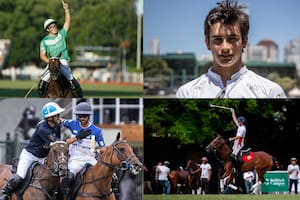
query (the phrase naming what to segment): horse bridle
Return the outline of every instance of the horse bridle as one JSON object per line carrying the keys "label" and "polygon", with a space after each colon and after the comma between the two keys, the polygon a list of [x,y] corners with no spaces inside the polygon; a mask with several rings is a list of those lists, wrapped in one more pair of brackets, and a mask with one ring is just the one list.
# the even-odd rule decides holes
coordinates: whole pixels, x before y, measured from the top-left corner
{"label": "horse bridle", "polygon": [[210,149],[213,151],[213,152],[218,162],[219,161],[220,163],[224,163],[225,161],[219,158],[216,152],[219,151],[221,151],[221,147],[225,144],[226,144],[225,140],[224,142],[220,142],[219,146],[217,148],[216,145]]}
{"label": "horse bridle", "polygon": [[[50,145],[51,157],[53,161],[54,168],[51,168],[50,169],[49,164],[47,164],[47,168],[49,171],[51,175],[50,177],[58,177],[59,175],[59,161],[65,159],[67,160],[67,156],[63,155],[62,155],[57,158],[52,149],[51,144]],[[46,194],[49,199],[53,199],[51,195],[49,194],[47,190],[40,185],[35,185],[31,183],[28,185],[34,188],[38,189],[42,191]],[[39,179],[40,181],[44,180],[48,180],[49,178],[49,176],[43,178],[37,177],[32,177],[32,179]],[[57,184],[57,186],[55,190],[53,191],[53,195],[57,195],[58,193],[58,185],[60,184]],[[67,144],[66,142],[62,141],[57,141],[52,144],[58,144],[56,143],[63,144]]]}
{"label": "horse bridle", "polygon": [[[98,161],[100,162],[107,166],[111,168],[116,169],[116,168],[122,170],[122,171],[126,171],[126,170],[130,169],[131,165],[132,158],[136,158],[136,155],[133,153],[127,157],[126,155],[117,148],[117,145],[122,143],[126,143],[125,141],[121,140],[117,141],[116,141],[112,144],[114,152],[118,153],[117,154],[117,158],[122,162],[118,165],[115,165],[111,163],[106,162],[101,159]],[[112,156],[113,158],[114,153],[113,153],[110,160],[112,161]]]}
{"label": "horse bridle", "polygon": [[[59,165],[60,165],[59,161],[64,160],[66,160],[67,161],[68,159],[66,155],[62,154],[57,158],[52,149],[50,149],[52,158],[53,162],[54,161],[53,165],[54,163],[54,167],[53,169],[49,168],[49,171],[50,169],[52,175],[54,176],[54,175],[58,176],[59,174],[60,169]],[[66,142],[62,141],[57,141],[52,144],[67,144]],[[69,163],[65,163],[67,164]]]}
{"label": "horse bridle", "polygon": [[[137,158],[135,154],[133,153],[128,156],[128,157],[122,152],[118,149],[117,145],[122,143],[126,143],[127,142],[123,140],[120,140],[113,142],[112,147],[113,145],[113,152],[110,159],[111,161],[110,163],[104,161],[100,158],[99,162],[100,162],[110,168],[115,169],[119,169],[123,171],[129,170],[131,166],[132,167],[130,162],[132,159],[133,158]],[[113,190],[108,191],[110,192],[105,192],[95,184],[96,187],[100,193],[100,195],[96,195],[87,193],[81,193],[81,197],[82,196],[93,198],[96,198],[105,199],[110,196],[113,192]],[[103,176],[98,178],[97,178],[90,181],[84,182],[83,185],[86,184],[94,183],[98,181],[103,180],[110,177],[106,176]],[[118,165],[112,164],[112,160],[113,157],[115,152],[117,153],[117,158],[122,162]]]}

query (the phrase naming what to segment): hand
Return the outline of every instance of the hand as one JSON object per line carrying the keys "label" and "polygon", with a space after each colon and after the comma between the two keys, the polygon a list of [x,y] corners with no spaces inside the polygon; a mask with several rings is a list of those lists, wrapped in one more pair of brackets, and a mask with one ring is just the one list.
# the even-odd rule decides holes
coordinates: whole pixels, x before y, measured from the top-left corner
{"label": "hand", "polygon": [[233,114],[235,112],[233,108],[230,108],[230,110]]}
{"label": "hand", "polygon": [[66,10],[70,8],[69,7],[68,4],[63,1],[65,0],[62,0],[62,4],[64,9]]}
{"label": "hand", "polygon": [[227,142],[231,142],[231,138],[228,138],[224,141]]}
{"label": "hand", "polygon": [[78,134],[77,136],[76,134],[76,138],[77,140],[85,138],[91,134],[91,130],[86,130],[82,129]]}

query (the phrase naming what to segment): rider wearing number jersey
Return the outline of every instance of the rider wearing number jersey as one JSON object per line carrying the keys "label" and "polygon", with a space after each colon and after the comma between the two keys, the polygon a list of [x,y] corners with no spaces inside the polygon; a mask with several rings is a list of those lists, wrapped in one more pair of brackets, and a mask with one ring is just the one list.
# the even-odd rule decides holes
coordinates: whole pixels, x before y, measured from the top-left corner
{"label": "rider wearing number jersey", "polygon": [[[70,24],[71,18],[68,4],[62,1],[63,7],[65,10],[65,22],[62,29],[59,32],[57,29],[57,22],[53,19],[47,19],[44,23],[44,29],[49,33],[40,41],[40,59],[44,62],[48,64],[49,62],[49,58],[54,57],[58,57],[60,61],[61,65],[61,72],[64,76],[70,83],[72,93],[74,97],[83,97],[82,93],[81,88],[77,81],[74,78],[72,74],[69,66],[70,58],[68,52],[66,41],[67,34]],[[45,71],[42,75],[41,80],[38,87],[38,90],[40,97],[46,97],[46,92],[49,85],[50,79],[50,74],[48,66]]]}
{"label": "rider wearing number jersey", "polygon": [[[72,187],[73,180],[77,173],[83,168],[85,164],[89,163],[93,166],[96,165],[97,161],[95,157],[95,149],[100,149],[101,153],[105,148],[105,144],[102,133],[101,129],[92,124],[89,119],[93,111],[90,105],[86,102],[81,102],[76,106],[74,114],[78,115],[77,116],[77,120],[68,120],[64,119],[63,124],[66,128],[70,129],[72,135],[71,138],[67,139],[67,143],[70,144],[69,148],[69,152],[70,156],[68,164],[68,168],[70,172],[67,178],[63,180],[62,188],[64,195],[65,200],[70,198]],[[76,136],[83,131],[90,131],[90,134],[84,138],[80,139],[76,139]]]}
{"label": "rider wearing number jersey", "polygon": [[32,164],[33,162],[37,161],[43,164],[50,150],[49,146],[50,143],[60,139],[60,125],[61,121],[60,119],[60,115],[65,109],[61,108],[57,103],[51,102],[44,105],[42,109],[42,116],[44,120],[38,123],[37,127],[34,133],[29,142],[21,152],[18,164],[17,171],[13,176],[7,183],[0,193],[0,200],[7,200],[13,191],[15,189],[21,184],[25,177],[27,173],[28,169]]}

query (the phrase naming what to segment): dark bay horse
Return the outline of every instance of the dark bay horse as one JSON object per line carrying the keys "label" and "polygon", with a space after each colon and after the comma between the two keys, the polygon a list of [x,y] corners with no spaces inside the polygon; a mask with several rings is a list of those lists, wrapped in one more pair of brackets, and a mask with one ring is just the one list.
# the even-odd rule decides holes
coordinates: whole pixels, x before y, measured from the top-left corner
{"label": "dark bay horse", "polygon": [[[41,200],[58,199],[61,195],[59,194],[60,188],[60,178],[65,176],[68,171],[68,160],[69,156],[67,143],[61,141],[57,141],[50,145],[50,150],[44,164],[36,164],[33,169],[31,178],[30,178],[27,186],[21,196],[22,196],[23,200]],[[0,164],[0,187],[2,188],[6,183],[9,178],[13,175],[11,170],[12,166],[4,164]],[[11,197],[11,200],[18,200],[17,194],[21,189],[27,185],[25,180],[22,185],[14,191]]]}
{"label": "dark bay horse", "polygon": [[88,169],[83,176],[83,182],[79,188],[75,198],[76,200],[91,199],[96,199],[115,200],[114,192],[111,189],[112,174],[113,176],[114,169],[119,168],[124,170],[124,168],[134,175],[139,174],[143,168],[143,164],[139,160],[134,153],[132,147],[128,144],[127,144],[126,140],[120,139],[120,132],[116,138],[116,139],[111,145],[107,146],[105,151],[102,154],[100,158],[95,166]]}
{"label": "dark bay horse", "polygon": [[[259,187],[263,181],[263,177],[265,173],[273,167],[273,157],[267,153],[263,151],[259,151],[257,152],[253,152],[253,159],[247,162],[243,162],[241,166],[241,172],[243,172],[255,170],[258,176],[256,184],[252,187],[253,193],[258,193],[259,191]],[[221,178],[222,179],[223,179],[228,176],[230,176],[229,183],[232,183],[232,180],[234,176],[232,173],[233,165],[232,161],[230,159],[230,155],[232,151],[231,147],[226,143],[222,136],[218,134],[216,138],[206,147],[207,152],[213,151],[217,151],[221,154],[221,159],[219,159],[223,162],[223,166],[225,171]]]}
{"label": "dark bay horse", "polygon": [[58,57],[52,57],[49,59],[49,63],[48,67],[50,72],[51,81],[50,79],[49,87],[47,89],[47,96],[45,97],[53,98],[57,98],[61,97],[68,98],[72,98],[73,96],[70,89],[70,84],[62,74],[60,68],[61,63]]}
{"label": "dark bay horse", "polygon": [[[200,173],[199,168],[196,162],[192,160],[188,160],[185,168],[183,169],[176,170],[172,170],[169,175],[169,179],[171,184],[172,192],[174,193],[178,193],[191,194],[193,190],[195,195],[196,193],[197,195],[197,189],[199,189],[200,179]],[[176,187],[179,186],[177,184],[181,184],[181,188]]]}

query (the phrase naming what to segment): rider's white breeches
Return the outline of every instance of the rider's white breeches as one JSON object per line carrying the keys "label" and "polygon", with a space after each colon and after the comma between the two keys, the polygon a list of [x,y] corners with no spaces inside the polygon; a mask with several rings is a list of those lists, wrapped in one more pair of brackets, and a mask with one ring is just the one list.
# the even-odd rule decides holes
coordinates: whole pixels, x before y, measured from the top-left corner
{"label": "rider's white breeches", "polygon": [[43,164],[46,158],[39,158],[35,156],[29,152],[24,148],[21,153],[20,156],[16,174],[23,178],[24,179],[26,175],[28,169],[34,161],[38,161],[39,163]]}

